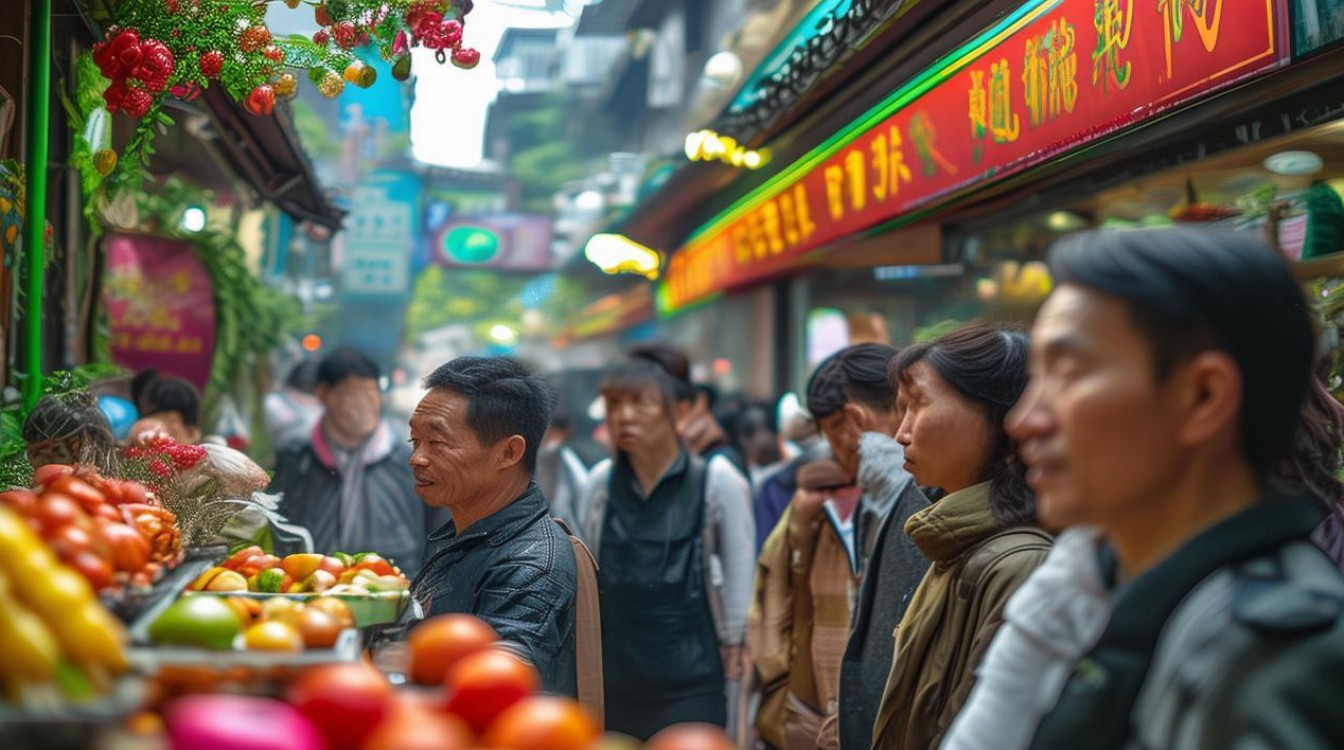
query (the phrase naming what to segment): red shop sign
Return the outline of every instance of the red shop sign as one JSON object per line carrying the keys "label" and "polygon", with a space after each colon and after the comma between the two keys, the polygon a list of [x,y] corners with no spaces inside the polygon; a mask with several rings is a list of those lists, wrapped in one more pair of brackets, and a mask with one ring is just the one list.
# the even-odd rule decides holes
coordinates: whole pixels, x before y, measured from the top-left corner
{"label": "red shop sign", "polygon": [[216,334],[215,305],[210,277],[192,247],[184,241],[145,235],[111,234],[106,237],[107,275],[103,287],[103,298],[109,314],[112,361],[136,371],[153,368],[187,379],[203,392],[210,374]]}
{"label": "red shop sign", "polygon": [[913,80],[852,125],[836,144],[820,148],[784,169],[775,179],[700,229],[671,259],[659,293],[661,309],[668,312],[728,288],[780,273],[812,249],[928,205],[965,188],[1020,171],[1209,92],[1276,66],[1282,59],[1274,0],[1039,0],[1026,5]]}

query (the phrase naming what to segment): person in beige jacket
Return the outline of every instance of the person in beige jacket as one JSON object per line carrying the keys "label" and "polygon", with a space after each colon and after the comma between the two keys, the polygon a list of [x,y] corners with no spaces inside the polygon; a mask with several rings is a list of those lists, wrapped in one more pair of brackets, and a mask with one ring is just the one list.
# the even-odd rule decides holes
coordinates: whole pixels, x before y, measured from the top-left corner
{"label": "person in beige jacket", "polygon": [[1052,538],[1035,526],[1034,498],[1025,481],[1025,470],[1003,428],[1003,419],[1025,389],[1028,337],[1018,330],[974,324],[929,343],[907,347],[892,365],[892,379],[898,383],[902,421],[895,438],[904,447],[906,467],[920,485],[935,487],[949,493],[908,520],[904,530],[932,562],[897,629],[892,666],[872,736],[875,750],[932,750],[938,747],[973,686],[975,670],[1000,625],[1008,598],[1047,556]]}
{"label": "person in beige jacket", "polygon": [[852,610],[859,580],[854,540],[854,517],[861,491],[838,463],[829,459],[806,463],[798,473],[799,490],[766,541],[758,562],[755,595],[749,617],[748,642],[761,688],[761,705],[754,723],[761,738],[772,747],[782,750],[834,750],[819,741],[818,734],[824,719],[838,710],[840,664],[847,644]]}

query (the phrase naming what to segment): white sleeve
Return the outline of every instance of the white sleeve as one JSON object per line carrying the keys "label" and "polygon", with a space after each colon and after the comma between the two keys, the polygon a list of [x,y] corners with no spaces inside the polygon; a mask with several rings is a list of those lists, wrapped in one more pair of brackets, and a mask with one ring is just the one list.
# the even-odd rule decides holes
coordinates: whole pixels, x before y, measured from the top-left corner
{"label": "white sleeve", "polygon": [[753,593],[756,560],[754,520],[752,514],[752,498],[749,483],[725,457],[714,457],[708,467],[707,500],[717,513],[715,533],[724,574],[722,625],[725,643],[729,645],[742,644],[745,638],[747,615]]}

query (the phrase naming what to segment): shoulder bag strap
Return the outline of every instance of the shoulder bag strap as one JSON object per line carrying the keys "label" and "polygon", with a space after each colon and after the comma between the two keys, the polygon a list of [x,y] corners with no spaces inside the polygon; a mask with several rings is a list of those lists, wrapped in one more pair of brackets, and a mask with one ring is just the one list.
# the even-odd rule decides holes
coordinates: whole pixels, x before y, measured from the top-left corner
{"label": "shoulder bag strap", "polygon": [[597,723],[599,728],[604,728],[604,692],[600,605],[596,561],[581,539],[575,536],[563,520],[555,518],[556,522],[564,529],[574,551],[577,577],[575,617],[575,645],[577,696],[580,703]]}

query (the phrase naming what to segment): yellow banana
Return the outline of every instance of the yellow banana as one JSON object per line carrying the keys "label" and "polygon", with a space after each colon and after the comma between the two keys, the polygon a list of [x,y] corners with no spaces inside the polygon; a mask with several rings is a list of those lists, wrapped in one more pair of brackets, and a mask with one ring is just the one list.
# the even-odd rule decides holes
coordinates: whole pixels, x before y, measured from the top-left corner
{"label": "yellow banana", "polygon": [[128,667],[123,647],[126,640],[126,633],[122,624],[95,602],[90,604],[67,616],[60,624],[52,624],[62,644],[64,653],[91,675],[99,668],[118,674],[124,672]]}
{"label": "yellow banana", "polygon": [[0,643],[5,644],[4,657],[0,659],[0,677],[27,682],[46,682],[53,678],[61,656],[60,650],[56,640],[39,617],[26,609],[8,594],[8,579],[0,572]]}

